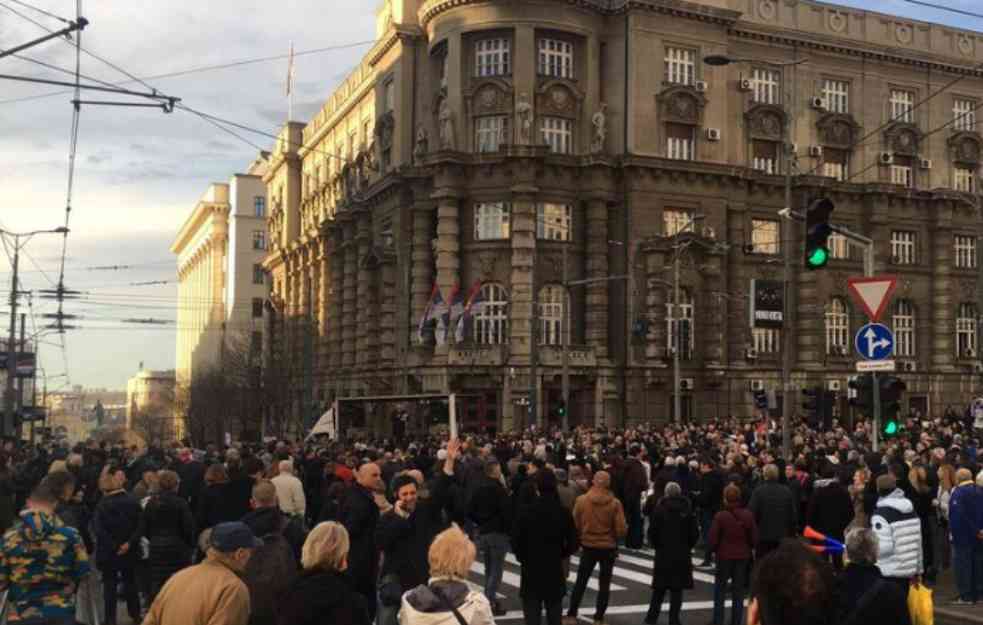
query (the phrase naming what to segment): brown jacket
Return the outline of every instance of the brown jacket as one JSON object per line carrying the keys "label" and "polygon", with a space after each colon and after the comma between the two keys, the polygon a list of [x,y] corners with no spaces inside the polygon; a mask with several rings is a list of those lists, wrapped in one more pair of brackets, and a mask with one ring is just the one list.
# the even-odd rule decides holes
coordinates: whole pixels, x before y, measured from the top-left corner
{"label": "brown jacket", "polygon": [[247,587],[235,572],[222,562],[210,555],[203,563],[182,570],[170,578],[157,596],[143,621],[143,625],[247,625],[250,613],[250,599]]}
{"label": "brown jacket", "polygon": [[612,549],[616,547],[618,539],[627,535],[627,526],[622,504],[608,490],[592,487],[587,493],[577,498],[574,507],[573,514],[581,545],[590,548]]}

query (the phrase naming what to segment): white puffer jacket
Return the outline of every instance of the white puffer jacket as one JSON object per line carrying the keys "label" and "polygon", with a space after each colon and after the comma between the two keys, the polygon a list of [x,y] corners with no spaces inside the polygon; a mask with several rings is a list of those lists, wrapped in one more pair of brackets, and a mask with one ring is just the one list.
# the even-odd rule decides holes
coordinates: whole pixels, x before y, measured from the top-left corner
{"label": "white puffer jacket", "polygon": [[485,596],[466,581],[448,578],[431,578],[429,586],[419,586],[404,593],[398,617],[399,625],[459,625],[457,618],[431,591],[431,587],[438,586],[444,595],[459,612],[468,625],[495,625],[490,604]]}
{"label": "white puffer jacket", "polygon": [[871,519],[871,525],[879,540],[878,565],[883,577],[908,579],[923,573],[923,563],[921,523],[911,501],[906,498],[900,489],[895,489],[892,493],[879,499]]}

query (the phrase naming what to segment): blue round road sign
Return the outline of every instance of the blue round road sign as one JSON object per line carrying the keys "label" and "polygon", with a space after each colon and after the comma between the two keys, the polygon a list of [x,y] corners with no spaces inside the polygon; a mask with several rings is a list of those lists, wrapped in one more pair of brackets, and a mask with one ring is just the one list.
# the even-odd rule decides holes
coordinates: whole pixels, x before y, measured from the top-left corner
{"label": "blue round road sign", "polygon": [[860,356],[867,360],[880,360],[888,358],[893,353],[894,345],[894,336],[892,331],[885,325],[878,323],[869,323],[860,328],[855,337],[855,347]]}

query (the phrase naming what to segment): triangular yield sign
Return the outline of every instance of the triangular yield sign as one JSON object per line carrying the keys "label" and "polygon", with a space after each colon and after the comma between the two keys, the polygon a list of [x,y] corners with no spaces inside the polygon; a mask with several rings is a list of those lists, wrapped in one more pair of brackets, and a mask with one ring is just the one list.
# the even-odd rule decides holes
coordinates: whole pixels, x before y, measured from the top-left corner
{"label": "triangular yield sign", "polygon": [[875,277],[856,277],[848,279],[848,287],[855,300],[866,312],[871,321],[877,322],[885,309],[896,287],[897,281],[897,276],[879,276]]}

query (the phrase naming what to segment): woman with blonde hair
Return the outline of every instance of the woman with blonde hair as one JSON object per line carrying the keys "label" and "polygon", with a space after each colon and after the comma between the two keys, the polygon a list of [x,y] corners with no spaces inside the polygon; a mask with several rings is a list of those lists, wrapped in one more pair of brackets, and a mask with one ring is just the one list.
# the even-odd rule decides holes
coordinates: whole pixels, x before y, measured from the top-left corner
{"label": "woman with blonde hair", "polygon": [[371,625],[365,598],[355,591],[345,571],[348,567],[348,557],[350,545],[349,534],[343,525],[330,521],[318,524],[308,535],[303,547],[301,561],[303,572],[283,593],[278,609],[277,624],[282,625],[319,625],[326,622],[335,625]]}
{"label": "woman with blonde hair", "polygon": [[430,547],[428,555],[431,578],[426,586],[421,586],[404,593],[399,618],[400,625],[460,625],[461,619],[469,625],[495,625],[490,603],[482,592],[472,587],[467,581],[468,574],[476,556],[476,547],[462,530],[455,524],[437,535]]}
{"label": "woman with blonde hair", "polygon": [[853,506],[854,514],[853,520],[850,527],[855,528],[860,528],[867,527],[868,521],[866,513],[864,509],[864,494],[867,482],[870,474],[868,469],[861,467],[854,472],[852,483],[848,489]]}
{"label": "woman with blonde hair", "polygon": [[951,546],[949,538],[949,504],[952,491],[957,485],[955,468],[949,462],[939,466],[938,473],[939,485],[936,495],[936,502],[939,527],[937,542],[940,542],[941,566],[943,570],[950,568],[951,564]]}

